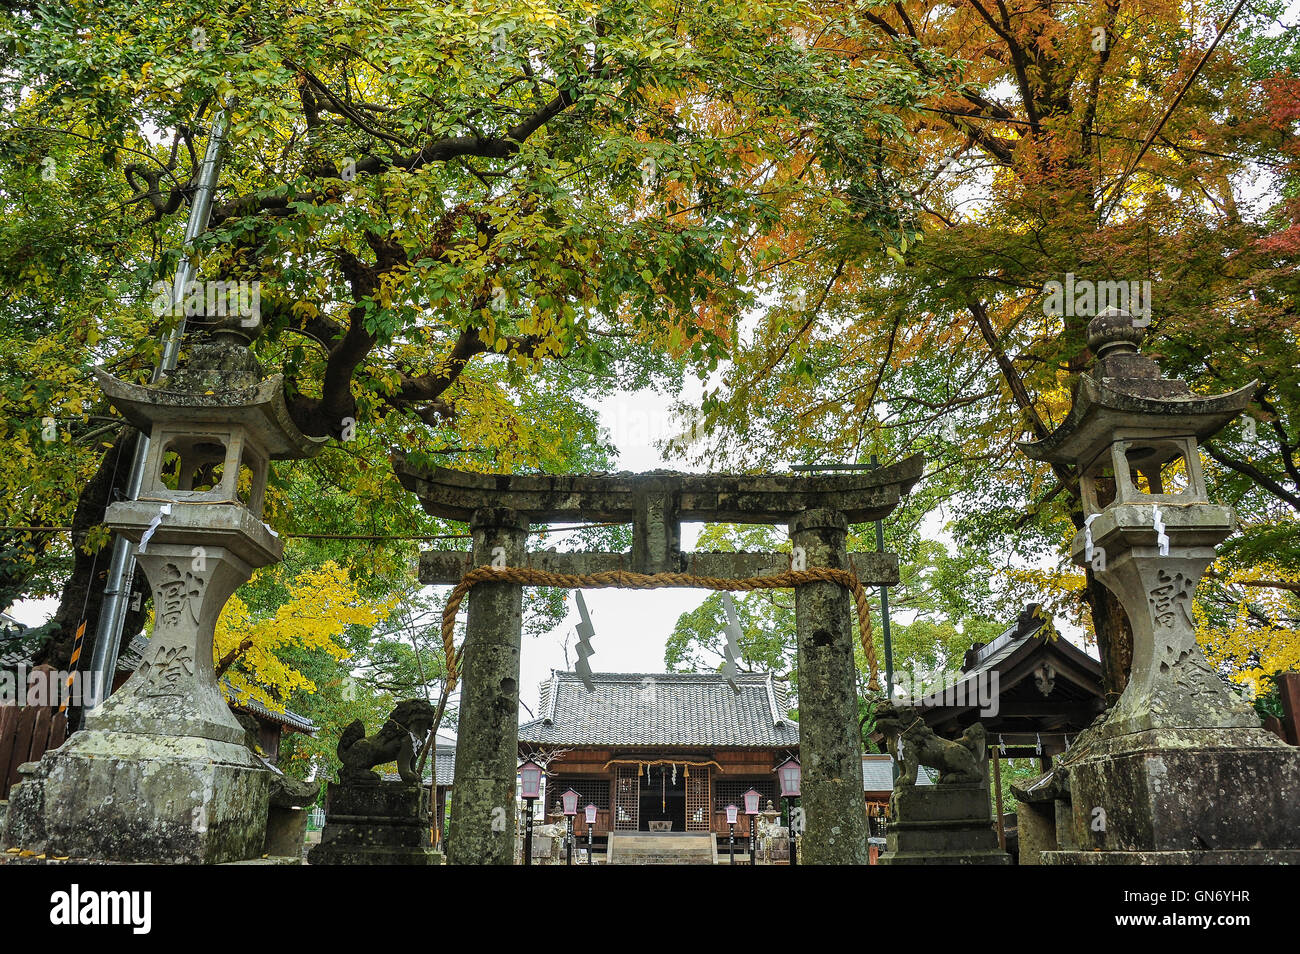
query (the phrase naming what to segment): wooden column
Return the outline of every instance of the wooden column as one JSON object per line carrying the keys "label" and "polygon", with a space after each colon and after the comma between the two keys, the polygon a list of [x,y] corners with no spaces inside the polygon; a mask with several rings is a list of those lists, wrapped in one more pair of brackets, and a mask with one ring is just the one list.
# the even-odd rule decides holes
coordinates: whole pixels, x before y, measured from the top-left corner
{"label": "wooden column", "polygon": [[1006,851],[1006,838],[1003,815],[1004,811],[1001,787],[1000,756],[995,748],[991,752],[991,759],[993,763],[993,779],[997,817],[997,830],[999,846],[1002,850]]}
{"label": "wooden column", "polygon": [[[802,805],[805,813],[800,862],[807,864],[867,864],[869,860],[861,764],[861,744],[857,721],[857,696],[849,593],[841,584],[817,582],[795,587],[799,677],[800,746]],[[833,510],[813,509],[793,518],[789,524],[793,546],[803,548],[808,570],[817,567],[846,568],[849,562],[846,547],[847,522],[843,515]]]}
{"label": "wooden column", "polygon": [[1291,745],[1300,745],[1300,673],[1294,672],[1290,672],[1280,675],[1278,683],[1283,706],[1284,716],[1283,723],[1286,739]]}
{"label": "wooden column", "polygon": [[[468,618],[461,670],[461,701],[447,858],[450,864],[513,864],[514,848],[520,657],[522,617],[522,586],[508,583],[483,583],[475,586],[468,596]],[[492,564],[503,547],[506,566],[523,566],[528,526],[527,518],[510,509],[494,508],[476,510],[471,521],[474,565]]]}

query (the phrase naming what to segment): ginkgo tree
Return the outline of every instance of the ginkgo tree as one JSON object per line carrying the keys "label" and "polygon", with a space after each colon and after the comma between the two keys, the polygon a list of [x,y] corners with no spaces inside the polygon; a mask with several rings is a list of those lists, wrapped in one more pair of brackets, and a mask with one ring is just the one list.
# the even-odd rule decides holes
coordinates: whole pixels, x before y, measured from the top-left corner
{"label": "ginkgo tree", "polygon": [[1300,671],[1300,572],[1273,564],[1259,564],[1245,568],[1232,566],[1230,561],[1221,559],[1216,565],[1214,575],[1202,585],[1202,597],[1194,607],[1197,637],[1210,663],[1239,685],[1257,695],[1269,692],[1268,680],[1279,672]]}
{"label": "ginkgo tree", "polygon": [[[322,566],[283,581],[287,598],[269,614],[255,614],[238,595],[230,597],[217,623],[214,641],[214,661],[224,681],[223,688],[233,702],[244,703],[251,697],[274,711],[284,711],[286,701],[296,693],[312,693],[316,687],[311,679],[285,659],[284,650],[290,646],[307,653],[322,653],[336,661],[346,660],[353,652],[339,640],[351,625],[372,629],[392,612],[396,601],[364,598],[342,568],[329,561]],[[276,567],[257,572],[275,574]]]}

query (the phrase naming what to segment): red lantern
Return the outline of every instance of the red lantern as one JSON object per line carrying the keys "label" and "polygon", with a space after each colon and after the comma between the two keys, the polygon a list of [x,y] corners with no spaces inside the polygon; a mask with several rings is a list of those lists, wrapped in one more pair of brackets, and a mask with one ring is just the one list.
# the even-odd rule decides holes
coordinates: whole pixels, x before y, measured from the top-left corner
{"label": "red lantern", "polygon": [[738,810],[737,806],[733,804],[730,804],[725,807],[727,822],[729,825],[733,825],[737,823]]}
{"label": "red lantern", "polygon": [[595,824],[597,816],[597,807],[593,804],[588,804],[585,808],[585,819],[588,826],[592,826]]}
{"label": "red lantern", "polygon": [[526,800],[539,798],[540,794],[540,785],[543,772],[540,766],[529,760],[519,770],[521,786],[521,797]]}
{"label": "red lantern", "polygon": [[563,814],[570,817],[576,816],[578,810],[577,806],[579,795],[576,791],[570,789],[562,794],[563,808]]}
{"label": "red lantern", "polygon": [[781,797],[786,798],[800,797],[801,765],[797,759],[790,758],[779,766],[777,770],[779,780]]}
{"label": "red lantern", "polygon": [[750,788],[743,796],[745,807],[744,811],[748,815],[755,815],[759,813],[761,794],[755,790]]}

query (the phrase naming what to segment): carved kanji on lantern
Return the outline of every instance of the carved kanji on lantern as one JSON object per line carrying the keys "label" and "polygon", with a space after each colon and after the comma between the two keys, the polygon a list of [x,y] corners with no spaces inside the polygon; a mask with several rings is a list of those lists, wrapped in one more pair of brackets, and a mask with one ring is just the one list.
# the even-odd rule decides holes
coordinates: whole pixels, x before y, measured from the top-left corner
{"label": "carved kanji on lantern", "polygon": [[194,655],[188,646],[165,646],[159,645],[154,653],[152,659],[143,663],[137,675],[143,681],[139,693],[149,696],[179,696],[185,691],[180,679],[194,675]]}
{"label": "carved kanji on lantern", "polygon": [[161,578],[155,590],[155,610],[158,627],[170,628],[178,625],[185,614],[193,623],[198,621],[197,605],[203,594],[204,581],[187,570],[183,575],[175,563],[166,563],[161,573]]}

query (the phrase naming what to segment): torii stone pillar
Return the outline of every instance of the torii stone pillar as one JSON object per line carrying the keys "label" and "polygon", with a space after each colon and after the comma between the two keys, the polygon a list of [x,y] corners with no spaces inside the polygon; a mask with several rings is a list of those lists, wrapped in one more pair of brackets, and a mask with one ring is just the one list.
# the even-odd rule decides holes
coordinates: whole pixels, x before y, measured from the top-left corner
{"label": "torii stone pillar", "polygon": [[[505,565],[579,576],[621,570],[645,574],[672,572],[723,579],[746,579],[790,570],[788,553],[684,553],[679,549],[681,521],[788,524],[810,567],[849,568],[868,586],[898,582],[897,557],[882,553],[846,553],[847,523],[865,523],[886,517],[921,476],[924,460],[918,455],[873,472],[848,475],[706,475],[669,473],[597,475],[485,475],[395,462],[395,474],[432,515],[471,523],[474,552],[427,551],[421,555],[420,580],[427,584],[456,584],[472,568],[493,564],[493,547],[504,547]],[[509,864],[513,857],[521,598],[519,585],[484,583],[471,589],[464,655],[463,689],[448,861],[461,864]],[[814,583],[796,587],[799,636],[805,858],[808,863],[867,863],[867,852],[849,596],[839,583]],[[529,524],[596,521],[632,524],[634,545],[628,553],[526,553],[524,541]]]}
{"label": "torii stone pillar", "polygon": [[[456,772],[448,837],[448,863],[514,864],[519,686],[522,614],[522,586],[510,583],[482,583],[470,593],[462,677],[461,705],[457,729]],[[503,561],[505,566],[520,566],[524,561],[529,521],[516,512],[507,508],[477,509],[471,520],[474,564],[481,566]]]}
{"label": "torii stone pillar", "polygon": [[[868,864],[867,823],[862,792],[861,755],[849,593],[840,584],[817,582],[795,587],[799,677],[800,749],[802,757],[801,799],[806,825],[801,854],[804,864]],[[804,550],[808,567],[848,568],[847,522],[842,514],[821,508],[801,514],[789,523],[792,545]]]}

